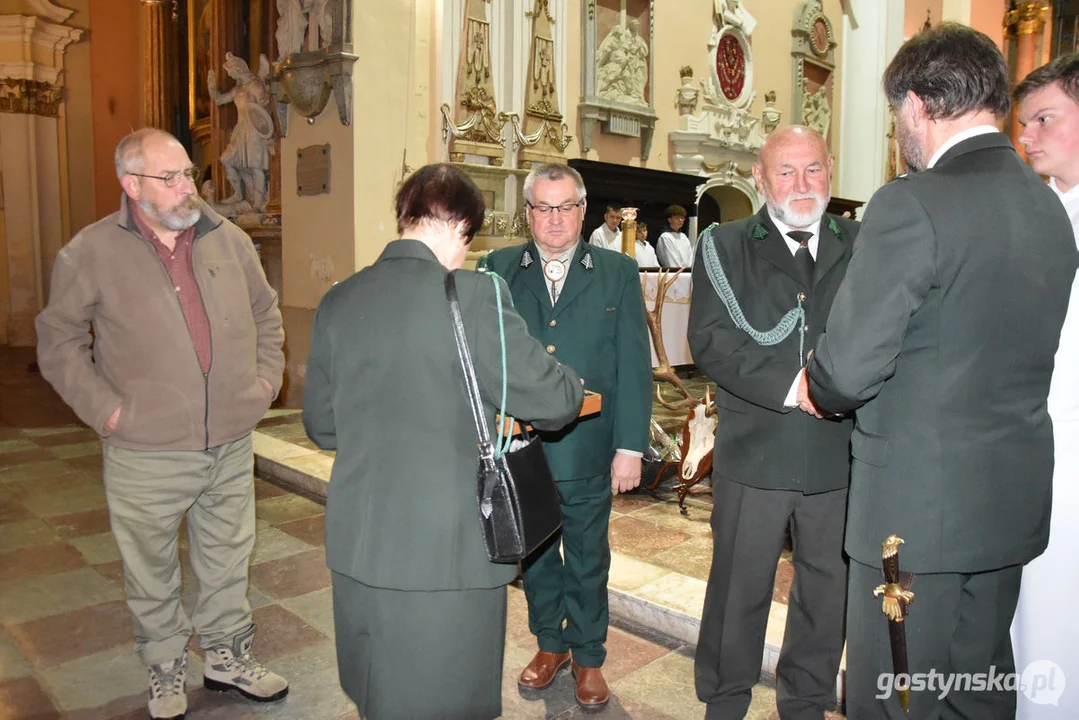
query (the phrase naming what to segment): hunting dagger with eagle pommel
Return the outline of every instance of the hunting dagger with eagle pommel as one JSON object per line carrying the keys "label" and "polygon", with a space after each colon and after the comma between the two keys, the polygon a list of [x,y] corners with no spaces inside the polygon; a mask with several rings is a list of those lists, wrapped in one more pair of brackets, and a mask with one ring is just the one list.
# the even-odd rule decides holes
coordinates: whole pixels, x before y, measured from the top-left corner
{"label": "hunting dagger with eagle pommel", "polygon": [[[914,575],[899,571],[899,545],[904,544],[904,540],[893,534],[886,538],[882,544],[882,566],[884,583],[873,590],[874,597],[883,596],[882,611],[888,618],[889,634],[894,678],[903,675],[909,678],[909,670],[905,629],[904,623],[910,605],[914,599],[914,594],[909,590]],[[910,692],[909,684],[904,688],[898,689],[897,694],[901,707],[905,712],[909,712]]]}

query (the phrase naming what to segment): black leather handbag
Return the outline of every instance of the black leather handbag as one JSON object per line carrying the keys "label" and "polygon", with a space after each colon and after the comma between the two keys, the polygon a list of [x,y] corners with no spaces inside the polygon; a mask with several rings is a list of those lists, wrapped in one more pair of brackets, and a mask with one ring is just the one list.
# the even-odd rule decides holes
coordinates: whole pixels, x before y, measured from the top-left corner
{"label": "black leather handbag", "polygon": [[[454,272],[446,274],[445,290],[451,313],[455,339],[464,374],[467,393],[479,441],[479,461],[477,473],[477,502],[483,539],[488,558],[491,562],[515,563],[526,557],[560,528],[562,521],[559,497],[540,438],[531,433],[521,424],[524,446],[501,453],[492,442],[484,413],[472,359],[467,343],[456,289]],[[491,276],[495,283],[496,293],[500,293],[497,277]],[[506,370],[503,351],[503,375]]]}

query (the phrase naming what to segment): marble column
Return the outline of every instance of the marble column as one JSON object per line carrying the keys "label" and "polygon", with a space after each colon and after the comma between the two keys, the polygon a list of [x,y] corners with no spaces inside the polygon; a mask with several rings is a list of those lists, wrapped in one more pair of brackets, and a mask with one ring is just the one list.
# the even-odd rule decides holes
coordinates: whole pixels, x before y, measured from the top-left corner
{"label": "marble column", "polygon": [[[1007,11],[1004,20],[1006,32],[1006,40],[1009,44],[1014,40],[1015,48],[1014,75],[1011,79],[1013,87],[1020,82],[1037,67],[1039,60],[1038,46],[1043,34],[1050,9],[1039,0],[1032,0],[1020,3],[1014,10]],[[1011,139],[1025,160],[1025,151],[1017,141],[1022,130],[1017,113],[1013,107],[1009,131]]]}
{"label": "marble column", "polygon": [[177,104],[176,91],[177,85],[175,76],[178,65],[176,54],[176,26],[173,16],[173,4],[167,0],[141,0],[143,51],[143,125],[162,129],[170,132],[174,132],[174,110]]}

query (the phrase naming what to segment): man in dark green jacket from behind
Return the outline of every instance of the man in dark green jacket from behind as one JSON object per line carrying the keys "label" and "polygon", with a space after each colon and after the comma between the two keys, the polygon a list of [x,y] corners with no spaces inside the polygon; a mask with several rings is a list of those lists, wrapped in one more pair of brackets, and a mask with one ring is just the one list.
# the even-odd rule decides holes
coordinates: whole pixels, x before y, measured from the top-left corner
{"label": "man in dark green jacket from behind", "polygon": [[[641,458],[648,445],[651,410],[651,364],[644,305],[637,266],[632,258],[580,242],[586,192],[581,175],[566,165],[535,166],[524,182],[524,196],[533,240],[525,245],[492,252],[485,265],[508,281],[516,309],[548,351],[583,377],[587,389],[602,395],[602,412],[578,420],[557,433],[541,434],[562,502],[563,530],[523,562],[524,589],[528,603],[530,629],[538,638],[539,651],[518,679],[521,688],[540,689],[550,686],[559,670],[572,662],[577,702],[588,710],[606,705],[610,693],[602,674],[608,619],[607,581],[610,563],[608,528],[613,493],[629,491],[640,483]],[[560,540],[566,559],[559,553]]]}

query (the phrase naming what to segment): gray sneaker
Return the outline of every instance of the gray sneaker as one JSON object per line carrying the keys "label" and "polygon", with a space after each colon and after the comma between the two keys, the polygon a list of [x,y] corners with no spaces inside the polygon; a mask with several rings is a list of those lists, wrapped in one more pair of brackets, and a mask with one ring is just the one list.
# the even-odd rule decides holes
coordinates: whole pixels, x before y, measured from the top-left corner
{"label": "gray sneaker", "polygon": [[280,700],[288,694],[289,689],[287,681],[279,675],[269,670],[251,656],[250,649],[255,630],[253,624],[249,629],[234,637],[231,643],[222,643],[208,648],[205,653],[204,672],[204,688],[219,692],[235,690],[247,698],[259,702],[270,702]]}
{"label": "gray sneaker", "polygon": [[188,706],[185,689],[186,679],[186,651],[183,656],[167,663],[149,665],[149,695],[148,708],[150,717],[154,720],[183,720]]}

